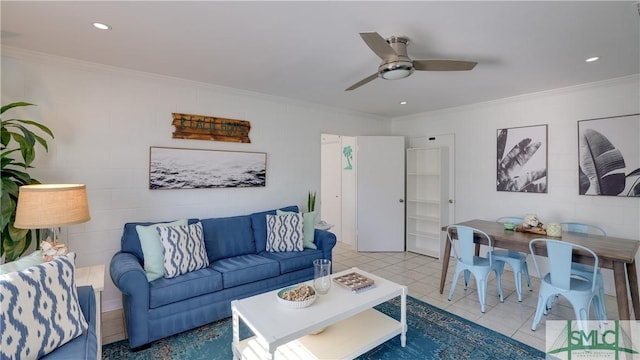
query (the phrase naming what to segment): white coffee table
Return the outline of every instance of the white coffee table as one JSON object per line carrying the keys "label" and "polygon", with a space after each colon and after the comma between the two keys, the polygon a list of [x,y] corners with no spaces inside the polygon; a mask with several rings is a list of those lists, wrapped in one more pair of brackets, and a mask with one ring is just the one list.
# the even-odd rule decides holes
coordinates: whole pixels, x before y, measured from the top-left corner
{"label": "white coffee table", "polygon": [[[240,300],[232,300],[233,340],[232,348],[235,359],[352,359],[399,335],[402,347],[406,346],[406,303],[407,287],[384,279],[356,268],[331,275],[335,277],[355,271],[374,280],[376,286],[356,294],[334,283],[328,294],[319,296],[315,303],[304,309],[287,308],[278,302],[276,290]],[[377,305],[399,296],[401,297],[401,318],[400,322],[372,308]],[[239,341],[239,322],[240,318],[256,336]],[[322,328],[326,328],[322,333],[315,335],[307,335]],[[310,286],[312,281],[307,282]]]}

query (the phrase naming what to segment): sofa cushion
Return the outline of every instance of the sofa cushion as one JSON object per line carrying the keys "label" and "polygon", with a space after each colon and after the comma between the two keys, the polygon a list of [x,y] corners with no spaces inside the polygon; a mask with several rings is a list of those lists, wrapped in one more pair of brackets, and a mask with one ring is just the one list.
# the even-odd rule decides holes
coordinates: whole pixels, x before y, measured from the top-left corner
{"label": "sofa cushion", "polygon": [[262,252],[257,255],[259,255],[279,262],[280,268],[280,273],[283,274],[307,268],[313,268],[313,260],[323,258],[323,254],[321,250],[306,249],[301,252]]}
{"label": "sofa cushion", "polygon": [[296,213],[288,213],[285,215],[266,215],[267,223],[267,239],[266,252],[278,252],[299,251],[303,251],[303,219],[302,214]]}
{"label": "sofa cushion", "polygon": [[77,337],[87,330],[88,326],[80,308],[75,281],[75,269],[73,261],[73,253],[36,266],[30,267],[22,271],[0,275],[0,307],[2,311],[0,318],[0,358],[35,359],[51,352],[60,346]]}
{"label": "sofa cushion", "polygon": [[251,227],[251,219],[247,216],[235,216],[237,217],[217,218],[203,219],[201,222],[203,227],[205,244],[210,263],[217,260],[247,254],[255,254],[256,250],[254,238]]}
{"label": "sofa cushion", "polygon": [[[250,215],[251,220],[251,224],[255,241],[256,253],[258,253],[266,250],[267,236],[267,232],[266,215],[276,215],[276,209],[262,212],[254,213]],[[298,206],[288,206],[280,209],[280,210],[290,212],[298,212]]]}
{"label": "sofa cushion", "polygon": [[273,277],[280,275],[280,270],[279,263],[274,260],[254,254],[250,254],[219,260],[212,263],[211,268],[222,273],[223,285],[225,289],[240,285]]}
{"label": "sofa cushion", "polygon": [[188,221],[187,218],[168,223],[158,223],[146,226],[138,225],[135,228],[138,235],[144,258],[144,270],[149,281],[155,280],[164,276],[164,264],[163,247],[158,230],[157,230],[159,226],[168,226],[187,225]]}
{"label": "sofa cushion", "polygon": [[178,226],[161,226],[157,228],[163,246],[164,266],[164,277],[168,278],[172,278],[189,272],[207,267],[209,263],[203,238],[203,231],[201,223],[199,222],[195,224]]}
{"label": "sofa cushion", "polygon": [[222,274],[209,267],[199,270],[193,271],[171,279],[163,278],[158,279],[149,283],[149,303],[150,308],[155,308],[172,303],[198,296],[211,293],[223,289]]}

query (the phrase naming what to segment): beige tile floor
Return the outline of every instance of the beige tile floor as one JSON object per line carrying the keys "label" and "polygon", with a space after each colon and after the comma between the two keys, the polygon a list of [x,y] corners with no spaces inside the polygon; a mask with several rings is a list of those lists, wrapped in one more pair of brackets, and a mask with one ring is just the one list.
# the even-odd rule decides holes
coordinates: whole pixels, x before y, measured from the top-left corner
{"label": "beige tile floor", "polygon": [[[534,292],[529,292],[524,285],[522,302],[518,302],[512,273],[507,271],[503,274],[502,286],[505,299],[503,303],[499,303],[494,276],[490,277],[488,288],[485,313],[481,313],[475,285],[475,281],[472,276],[468,289],[463,291],[462,278],[457,286],[452,300],[448,302],[447,297],[455,264],[453,259],[450,263],[444,294],[439,293],[440,274],[442,264],[440,260],[425,256],[408,252],[400,253],[358,253],[345,244],[339,243],[334,250],[333,261],[333,271],[336,272],[356,267],[401,284],[407,285],[411,296],[443,309],[544,351],[545,345],[545,319],[565,319],[574,318],[572,307],[561,297],[547,315],[543,317],[535,332],[530,330],[531,323],[535,313],[536,297],[538,286],[538,278],[532,277]],[[102,327],[103,345],[126,338],[123,321],[122,309],[103,313]],[[618,319],[617,305],[614,297],[607,296],[606,302],[609,319]]]}

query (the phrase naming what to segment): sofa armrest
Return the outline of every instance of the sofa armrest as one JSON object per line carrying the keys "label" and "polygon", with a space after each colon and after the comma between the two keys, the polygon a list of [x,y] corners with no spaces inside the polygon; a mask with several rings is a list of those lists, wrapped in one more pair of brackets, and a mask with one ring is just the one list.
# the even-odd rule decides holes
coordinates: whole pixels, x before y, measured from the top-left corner
{"label": "sofa armrest", "polygon": [[123,252],[118,252],[112,258],[110,266],[110,273],[112,281],[120,291],[129,296],[133,295],[140,296],[138,295],[146,296],[148,299],[149,289],[148,280],[142,266],[134,254]]}
{"label": "sofa armrest", "polygon": [[96,304],[95,297],[95,293],[92,286],[77,286],[78,301],[82,312],[89,327],[95,331],[97,314]]}
{"label": "sofa armrest", "polygon": [[314,242],[319,250],[322,250],[323,254],[323,258],[328,259],[332,259],[332,250],[336,244],[337,240],[335,234],[325,230],[315,229],[314,238]]}
{"label": "sofa armrest", "polygon": [[123,293],[123,310],[129,341],[130,348],[135,348],[149,342],[149,321],[148,317],[149,311],[149,283],[145,273],[141,264],[135,255],[127,252],[118,252],[113,256],[110,266],[110,272],[111,278],[116,287]]}

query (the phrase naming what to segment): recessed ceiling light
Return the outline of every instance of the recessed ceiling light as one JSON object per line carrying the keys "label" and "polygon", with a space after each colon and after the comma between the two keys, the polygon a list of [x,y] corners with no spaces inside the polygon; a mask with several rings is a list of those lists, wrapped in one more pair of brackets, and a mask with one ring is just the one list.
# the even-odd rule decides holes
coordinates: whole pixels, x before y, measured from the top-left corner
{"label": "recessed ceiling light", "polygon": [[406,105],[407,103],[407,101],[400,101],[401,106],[402,105]]}
{"label": "recessed ceiling light", "polygon": [[96,28],[102,30],[110,30],[111,28],[110,26],[102,23],[96,22],[95,21],[92,25]]}
{"label": "recessed ceiling light", "polygon": [[585,60],[587,62],[594,62],[600,59],[598,58],[600,57],[595,56],[594,57],[590,57]]}

